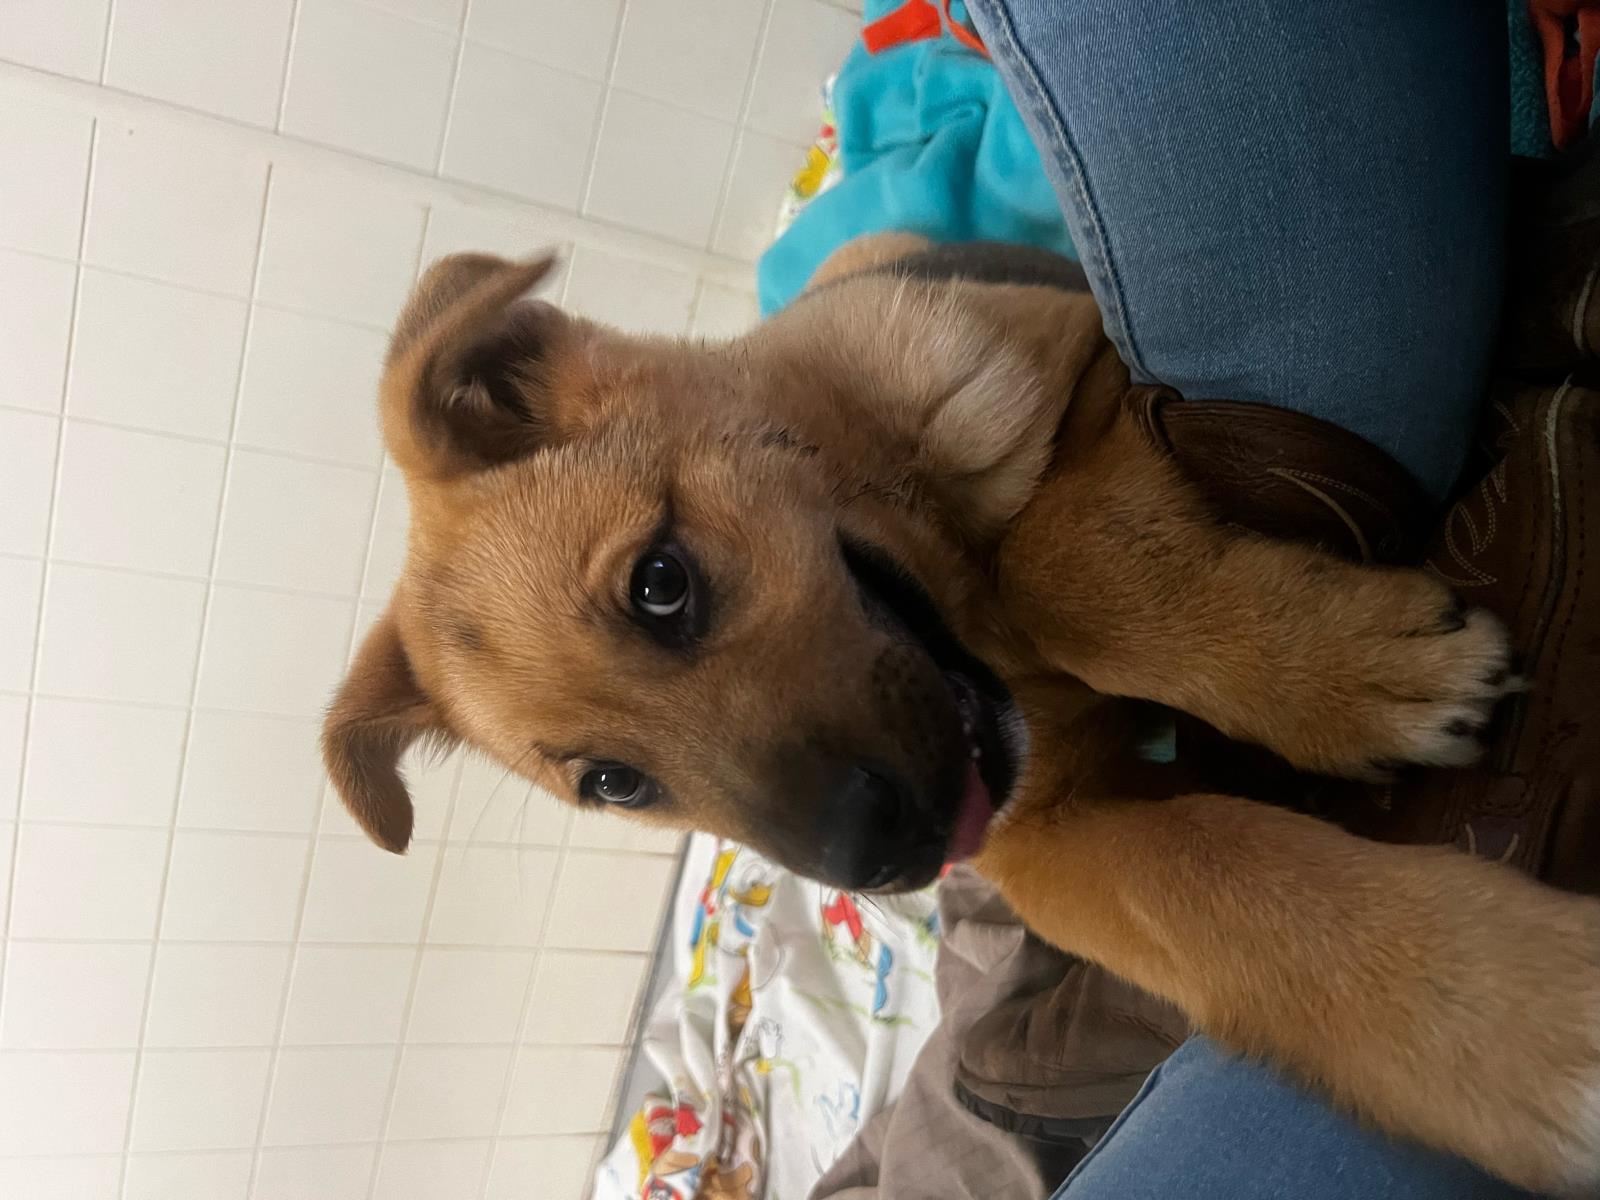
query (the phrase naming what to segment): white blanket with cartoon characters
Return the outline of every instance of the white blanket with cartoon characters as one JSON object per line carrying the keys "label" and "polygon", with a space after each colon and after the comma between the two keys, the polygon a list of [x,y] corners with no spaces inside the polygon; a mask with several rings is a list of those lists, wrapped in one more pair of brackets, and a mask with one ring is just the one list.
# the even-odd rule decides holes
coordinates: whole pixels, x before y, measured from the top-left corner
{"label": "white blanket with cartoon characters", "polygon": [[932,976],[937,933],[934,890],[878,899],[850,895],[801,879],[745,848],[698,834],[692,839],[673,918],[674,983],[648,1017],[642,1034],[644,1051],[664,1082],[643,1103],[598,1170],[594,1195],[599,1200],[801,1200],[869,1117],[896,1099],[919,1050],[939,1018]]}

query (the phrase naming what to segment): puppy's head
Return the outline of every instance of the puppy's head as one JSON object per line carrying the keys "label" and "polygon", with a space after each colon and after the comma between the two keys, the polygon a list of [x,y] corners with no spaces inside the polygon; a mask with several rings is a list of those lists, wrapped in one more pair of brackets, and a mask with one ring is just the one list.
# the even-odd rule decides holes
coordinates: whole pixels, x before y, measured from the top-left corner
{"label": "puppy's head", "polygon": [[922,886],[950,858],[971,853],[1017,768],[1004,686],[952,636],[944,615],[965,602],[963,567],[943,534],[828,469],[818,451],[770,424],[759,392],[811,386],[792,371],[758,365],[748,346],[717,349],[626,337],[523,297],[551,265],[457,255],[429,271],[396,329],[380,397],[387,444],[406,477],[413,510],[407,563],[389,609],[366,640],[327,717],[323,749],[332,780],[355,818],[380,845],[399,852],[409,842],[413,814],[397,759],[419,737],[468,742],[567,800],[734,838],[811,877],[851,888]]}

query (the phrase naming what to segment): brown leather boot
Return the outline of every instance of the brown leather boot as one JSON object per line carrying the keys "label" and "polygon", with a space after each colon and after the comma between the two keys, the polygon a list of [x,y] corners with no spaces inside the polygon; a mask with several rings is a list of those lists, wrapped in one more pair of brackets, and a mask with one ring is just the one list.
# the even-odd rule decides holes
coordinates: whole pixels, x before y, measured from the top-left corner
{"label": "brown leather boot", "polygon": [[1558,377],[1583,362],[1600,363],[1600,143],[1592,139],[1574,152],[1550,163],[1521,161],[1514,177],[1506,291],[1499,358],[1503,368]]}
{"label": "brown leather boot", "polygon": [[1493,396],[1482,439],[1495,450],[1495,465],[1451,509],[1427,551],[1427,567],[1455,587],[1467,603],[1487,608],[1507,623],[1529,690],[1502,707],[1487,734],[1488,754],[1475,769],[1418,772],[1368,794],[1369,812],[1352,814],[1352,827],[1383,840],[1454,844],[1463,850],[1517,866],[1556,886],[1600,895],[1600,393],[1568,382],[1551,388],[1505,385]]}

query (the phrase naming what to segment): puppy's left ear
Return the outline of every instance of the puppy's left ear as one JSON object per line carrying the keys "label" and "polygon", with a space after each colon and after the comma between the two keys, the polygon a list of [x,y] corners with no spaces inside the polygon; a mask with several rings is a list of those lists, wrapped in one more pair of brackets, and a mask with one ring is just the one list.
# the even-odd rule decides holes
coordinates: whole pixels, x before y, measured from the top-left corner
{"label": "puppy's left ear", "polygon": [[397,463],[409,477],[446,481],[525,455],[551,439],[557,378],[578,340],[571,320],[549,303],[524,298],[554,267],[551,254],[520,262],[482,254],[455,254],[440,260],[426,271],[397,322],[381,385],[381,413],[386,443]]}
{"label": "puppy's left ear", "polygon": [[368,634],[325,719],[322,737],[323,759],[331,781],[353,818],[376,844],[397,854],[405,851],[415,823],[413,805],[398,766],[402,753],[419,738],[449,736],[433,705],[417,682],[392,613],[384,615]]}

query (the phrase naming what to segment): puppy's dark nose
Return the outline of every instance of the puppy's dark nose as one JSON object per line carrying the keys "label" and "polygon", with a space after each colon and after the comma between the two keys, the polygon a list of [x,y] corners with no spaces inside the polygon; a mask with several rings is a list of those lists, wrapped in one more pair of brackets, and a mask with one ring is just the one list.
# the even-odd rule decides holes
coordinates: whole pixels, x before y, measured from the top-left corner
{"label": "puppy's dark nose", "polygon": [[888,772],[866,766],[842,764],[827,805],[828,818],[824,826],[824,870],[830,880],[847,889],[879,888],[895,880],[907,865],[908,852],[928,835],[916,819],[916,811],[906,784]]}

